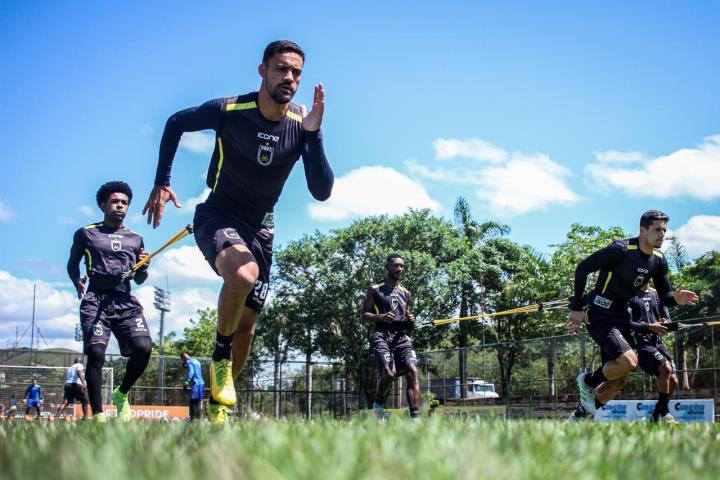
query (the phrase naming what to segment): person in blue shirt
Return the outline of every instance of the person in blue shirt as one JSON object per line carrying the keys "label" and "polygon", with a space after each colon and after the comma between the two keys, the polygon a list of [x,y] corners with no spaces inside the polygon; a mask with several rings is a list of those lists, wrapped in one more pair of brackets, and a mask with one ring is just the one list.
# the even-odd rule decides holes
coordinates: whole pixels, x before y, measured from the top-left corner
{"label": "person in blue shirt", "polygon": [[40,407],[43,400],[42,389],[38,382],[36,378],[32,378],[32,384],[27,387],[24,398],[27,400],[27,405],[25,415],[29,415],[32,408],[36,409],[37,413],[37,418],[40,418],[41,412]]}
{"label": "person in blue shirt", "polygon": [[190,356],[188,352],[183,352],[180,357],[183,361],[184,368],[187,368],[187,374],[184,383],[184,390],[190,390],[190,402],[189,407],[190,421],[201,419],[202,410],[201,406],[203,398],[205,384],[202,373],[202,368],[200,362]]}

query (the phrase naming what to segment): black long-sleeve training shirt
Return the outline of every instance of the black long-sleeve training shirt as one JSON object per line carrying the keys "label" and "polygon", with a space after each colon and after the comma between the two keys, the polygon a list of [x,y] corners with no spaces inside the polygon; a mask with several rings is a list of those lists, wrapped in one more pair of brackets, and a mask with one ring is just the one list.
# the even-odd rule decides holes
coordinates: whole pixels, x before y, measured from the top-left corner
{"label": "black long-sleeve training shirt", "polygon": [[173,161],[182,133],[211,129],[216,132],[216,139],[206,182],[215,197],[230,204],[241,211],[256,212],[271,212],[296,161],[302,156],[307,184],[312,196],[318,200],[326,200],[330,195],[334,180],[334,175],[325,156],[321,131],[310,132],[303,129],[300,106],[291,103],[285,118],[276,122],[267,120],[261,113],[257,104],[257,91],[245,95],[211,100],[199,106],[177,112],[168,119],[161,141],[159,159],[155,181],[156,185],[169,185]]}
{"label": "black long-sleeve training shirt", "polygon": [[[87,274],[89,278],[88,291],[98,292],[117,291],[130,293],[131,288],[129,279],[122,283],[121,278],[137,262],[140,251],[144,248],[143,237],[123,226],[118,228],[106,226],[102,222],[97,224],[91,224],[77,230],[74,236],[66,271],[74,285],[79,281],[81,275],[79,265],[80,260],[84,257]],[[134,279],[137,284],[143,283],[147,277],[147,268],[142,268],[135,274]]]}
{"label": "black long-sleeve training shirt", "polygon": [[638,293],[642,285],[652,278],[661,303],[669,307],[676,305],[668,274],[668,267],[664,255],[657,249],[650,255],[643,253],[638,246],[638,237],[616,241],[602,249],[598,250],[580,263],[575,271],[574,295],[571,308],[576,311],[582,310],[582,300],[587,281],[587,277],[591,272],[600,271],[596,284],[589,297],[591,308],[600,308],[627,315],[628,301]]}
{"label": "black long-sleeve training shirt", "polygon": [[642,291],[629,300],[629,304],[631,313],[630,327],[636,332],[636,337],[638,344],[642,343],[644,344],[655,345],[660,342],[660,337],[649,329],[650,324],[659,322],[662,319],[670,320],[670,315],[669,310],[666,305],[661,304],[656,291],[650,288],[648,291]]}

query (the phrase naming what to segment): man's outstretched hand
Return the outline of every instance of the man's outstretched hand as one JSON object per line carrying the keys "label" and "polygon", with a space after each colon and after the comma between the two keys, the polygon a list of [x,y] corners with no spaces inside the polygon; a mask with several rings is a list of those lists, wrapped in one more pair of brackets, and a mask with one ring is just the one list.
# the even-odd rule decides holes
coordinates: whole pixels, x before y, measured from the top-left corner
{"label": "man's outstretched hand", "polygon": [[160,224],[162,219],[167,201],[170,200],[174,203],[177,208],[181,207],[180,201],[171,186],[160,186],[156,185],[151,192],[148,200],[143,208],[142,215],[147,214],[147,223],[152,224],[153,228],[157,228]]}
{"label": "man's outstretched hand", "polygon": [[313,132],[319,130],[321,126],[325,107],[325,94],[323,84],[318,84],[315,88],[312,110],[309,113],[305,105],[301,105],[301,114],[303,118],[302,122],[302,126],[304,130]]}

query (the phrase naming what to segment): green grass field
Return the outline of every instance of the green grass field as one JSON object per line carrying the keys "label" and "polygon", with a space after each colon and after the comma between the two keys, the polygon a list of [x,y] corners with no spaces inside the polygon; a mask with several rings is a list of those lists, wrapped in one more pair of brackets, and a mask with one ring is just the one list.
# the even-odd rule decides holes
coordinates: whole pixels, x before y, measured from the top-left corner
{"label": "green grass field", "polygon": [[208,424],[144,423],[98,425],[78,422],[0,423],[0,478],[19,479],[171,479],[321,479],[391,478],[396,479],[654,479],[717,479],[720,475],[720,426],[716,424],[667,426],[640,424],[569,424],[551,421],[507,421],[463,422],[437,419],[419,424],[396,418],[383,425],[369,419],[348,422],[327,420],[308,422],[299,420],[283,421],[241,422],[223,427]]}

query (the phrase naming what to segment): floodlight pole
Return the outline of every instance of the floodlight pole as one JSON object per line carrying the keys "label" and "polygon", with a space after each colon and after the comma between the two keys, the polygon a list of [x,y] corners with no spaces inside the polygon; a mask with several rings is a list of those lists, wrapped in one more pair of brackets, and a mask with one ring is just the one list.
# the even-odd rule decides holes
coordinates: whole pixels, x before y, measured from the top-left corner
{"label": "floodlight pole", "polygon": [[171,295],[169,289],[163,290],[162,288],[155,286],[154,289],[154,306],[160,313],[159,356],[159,373],[158,384],[160,391],[160,404],[164,405],[164,339],[164,319],[165,313],[170,311],[170,299]]}

